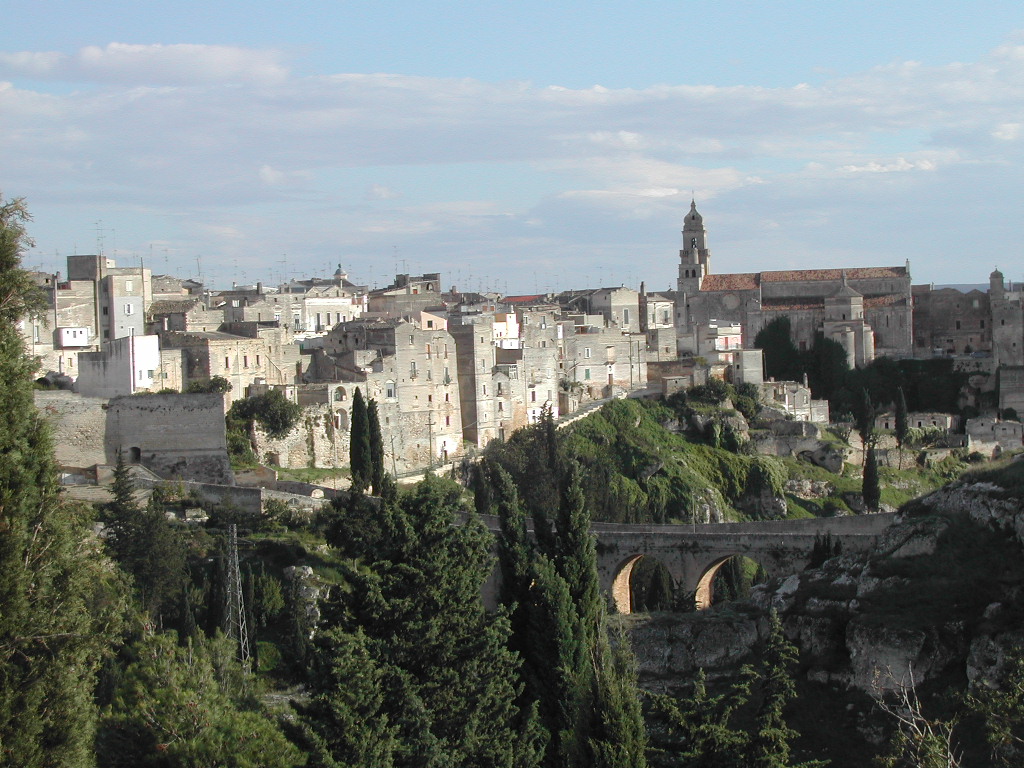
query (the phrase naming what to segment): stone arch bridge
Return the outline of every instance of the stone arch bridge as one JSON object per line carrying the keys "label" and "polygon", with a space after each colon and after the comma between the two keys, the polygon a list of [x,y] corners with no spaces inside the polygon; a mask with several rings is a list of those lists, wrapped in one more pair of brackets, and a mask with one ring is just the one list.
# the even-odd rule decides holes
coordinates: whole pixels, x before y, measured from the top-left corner
{"label": "stone arch bridge", "polygon": [[[868,551],[894,519],[892,513],[825,518],[697,525],[630,525],[593,522],[591,529],[596,536],[597,563],[602,589],[609,593],[619,613],[632,613],[630,582],[633,568],[644,557],[653,557],[668,570],[676,590],[694,594],[698,608],[706,608],[711,603],[711,583],[719,568],[733,556],[742,555],[756,561],[770,577],[785,576],[802,571],[808,564],[816,539],[827,534],[840,543],[844,553]],[[496,599],[496,585],[493,578],[485,589],[484,601],[492,605]],[[484,524],[493,531],[501,530],[496,517],[483,516]]]}

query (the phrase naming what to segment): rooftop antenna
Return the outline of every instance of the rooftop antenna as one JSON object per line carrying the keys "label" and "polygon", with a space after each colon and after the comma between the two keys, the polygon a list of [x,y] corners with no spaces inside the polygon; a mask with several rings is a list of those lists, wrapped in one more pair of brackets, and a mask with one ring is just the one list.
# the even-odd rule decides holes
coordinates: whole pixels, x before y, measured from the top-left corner
{"label": "rooftop antenna", "polygon": [[95,222],[95,229],[97,234],[96,238],[97,246],[97,255],[103,255],[103,232],[104,232],[102,219]]}

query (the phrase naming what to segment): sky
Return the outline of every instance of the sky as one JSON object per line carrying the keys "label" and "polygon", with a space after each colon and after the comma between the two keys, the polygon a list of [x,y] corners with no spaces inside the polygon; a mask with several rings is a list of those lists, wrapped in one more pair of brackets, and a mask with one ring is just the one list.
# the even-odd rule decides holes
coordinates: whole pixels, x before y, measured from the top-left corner
{"label": "sky", "polygon": [[694,198],[706,224],[714,273],[910,264],[914,283],[983,283],[996,265],[1013,281],[1024,280],[1024,5],[1018,2],[664,2],[308,0],[304,3],[7,0],[0,32],[0,193],[28,199],[35,243],[24,265],[63,272],[68,254],[102,252],[123,267],[141,262],[155,273],[202,278],[214,286],[330,275],[340,264],[354,282],[383,287],[398,273],[442,272],[445,285],[513,294],[614,285],[674,289],[683,216]]}

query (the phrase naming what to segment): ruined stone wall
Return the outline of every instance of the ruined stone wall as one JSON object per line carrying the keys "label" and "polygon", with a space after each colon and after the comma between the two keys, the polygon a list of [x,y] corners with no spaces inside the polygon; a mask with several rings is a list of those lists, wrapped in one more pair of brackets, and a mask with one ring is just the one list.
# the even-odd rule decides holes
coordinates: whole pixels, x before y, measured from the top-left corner
{"label": "ruined stone wall", "polygon": [[60,467],[84,468],[107,463],[107,458],[104,450],[107,414],[106,407],[108,400],[101,398],[85,397],[69,391],[35,391],[35,402],[40,414],[52,429],[56,461]]}
{"label": "ruined stone wall", "polygon": [[350,399],[333,404],[339,406],[339,411],[332,411],[332,404],[323,403],[306,406],[293,430],[283,438],[270,438],[257,424],[256,435],[257,453],[260,461],[269,465],[287,468],[303,468],[307,467],[328,468],[348,466],[350,440],[349,419],[347,411]]}

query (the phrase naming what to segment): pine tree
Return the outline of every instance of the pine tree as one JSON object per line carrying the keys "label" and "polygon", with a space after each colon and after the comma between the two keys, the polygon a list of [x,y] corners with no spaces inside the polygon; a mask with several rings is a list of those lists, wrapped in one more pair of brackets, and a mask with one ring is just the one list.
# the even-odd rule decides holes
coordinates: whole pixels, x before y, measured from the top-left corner
{"label": "pine tree", "polygon": [[369,416],[361,390],[357,387],[354,393],[352,401],[350,439],[350,461],[351,485],[353,492],[363,492],[369,488],[372,482],[372,456],[370,439]]}
{"label": "pine tree", "polygon": [[879,473],[874,446],[868,448],[862,478],[862,494],[866,510],[877,511],[881,495]]}
{"label": "pine tree", "polygon": [[134,658],[115,694],[114,701],[104,715],[96,745],[99,768],[135,768],[141,765],[164,768],[189,768],[193,766],[258,766],[269,768],[290,768],[304,764],[297,748],[286,739],[274,720],[234,696],[233,687],[218,666],[235,653],[225,638],[202,639],[179,645],[174,633],[145,634],[132,648]]}
{"label": "pine tree", "polygon": [[385,485],[384,478],[386,474],[385,461],[385,454],[377,404],[375,400],[370,399],[367,404],[367,416],[371,463],[371,482],[374,494],[381,495]]}
{"label": "pine tree", "polygon": [[31,382],[36,363],[28,359],[16,324],[42,306],[27,273],[20,269],[20,250],[29,244],[24,229],[29,217],[22,200],[0,203],[0,607],[0,764],[33,768],[58,765],[73,768],[90,765],[97,712],[93,697],[99,665],[117,644],[124,607],[124,586],[91,533],[91,514],[61,499],[49,434],[34,407]]}
{"label": "pine tree", "polygon": [[[396,765],[528,766],[537,730],[519,708],[518,659],[508,646],[510,628],[504,614],[488,614],[480,600],[480,591],[493,566],[489,535],[477,519],[453,526],[462,488],[450,481],[429,477],[392,507],[386,504],[377,513],[380,536],[346,536],[346,518],[341,518],[332,540],[348,542],[344,575],[352,588],[324,606],[324,623],[345,633],[345,637],[317,634],[315,664],[338,663],[345,655],[365,649],[369,669],[379,669],[380,686],[369,690],[384,697],[379,711],[389,714],[395,733],[394,757]],[[330,682],[330,675],[315,675],[315,693],[344,720],[356,717],[359,704]],[[357,648],[343,649],[353,634],[366,636]],[[342,760],[347,742],[338,741],[343,750],[332,758]],[[321,738],[336,738],[327,732]]]}
{"label": "pine tree", "polygon": [[154,619],[174,609],[186,580],[186,557],[185,544],[178,532],[169,526],[159,501],[152,500],[145,510],[140,509],[135,499],[135,484],[119,450],[112,488],[114,499],[109,505],[108,546],[112,555],[126,573],[132,576],[140,604]]}

